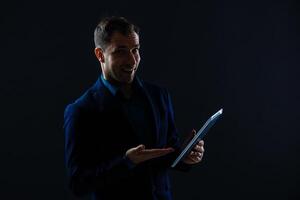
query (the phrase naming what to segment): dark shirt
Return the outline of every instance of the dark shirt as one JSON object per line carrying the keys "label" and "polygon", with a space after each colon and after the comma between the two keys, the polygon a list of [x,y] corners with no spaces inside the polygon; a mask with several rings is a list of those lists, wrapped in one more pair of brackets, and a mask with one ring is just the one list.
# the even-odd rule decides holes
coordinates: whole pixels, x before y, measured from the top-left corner
{"label": "dark shirt", "polygon": [[154,136],[153,138],[154,131],[152,127],[154,127],[152,123],[154,123],[151,118],[151,114],[150,105],[138,84],[136,81],[133,81],[132,86],[132,93],[129,98],[125,98],[120,88],[112,84],[105,79],[102,73],[101,78],[103,83],[112,94],[114,96],[121,99],[122,105],[123,110],[127,117],[141,144],[144,144],[148,148],[152,148],[154,143]]}

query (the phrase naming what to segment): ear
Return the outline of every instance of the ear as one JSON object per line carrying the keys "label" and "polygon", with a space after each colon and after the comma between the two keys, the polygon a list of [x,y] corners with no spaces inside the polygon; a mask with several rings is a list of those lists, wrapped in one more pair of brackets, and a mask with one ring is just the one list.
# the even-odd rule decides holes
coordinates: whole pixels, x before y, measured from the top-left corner
{"label": "ear", "polygon": [[101,48],[97,47],[94,49],[94,52],[96,56],[99,61],[100,62],[104,63],[105,61],[104,56],[104,52]]}

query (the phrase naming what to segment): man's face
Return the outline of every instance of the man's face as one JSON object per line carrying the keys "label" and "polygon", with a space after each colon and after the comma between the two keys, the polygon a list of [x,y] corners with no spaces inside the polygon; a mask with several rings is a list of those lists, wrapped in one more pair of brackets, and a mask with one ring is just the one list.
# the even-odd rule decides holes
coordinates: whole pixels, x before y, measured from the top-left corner
{"label": "man's face", "polygon": [[116,32],[112,35],[110,43],[107,46],[106,50],[103,52],[104,60],[102,67],[103,74],[106,80],[116,84],[130,84],[133,80],[138,67],[140,61],[139,48],[140,47],[139,42],[139,36],[134,32],[132,32],[126,36],[118,32]]}

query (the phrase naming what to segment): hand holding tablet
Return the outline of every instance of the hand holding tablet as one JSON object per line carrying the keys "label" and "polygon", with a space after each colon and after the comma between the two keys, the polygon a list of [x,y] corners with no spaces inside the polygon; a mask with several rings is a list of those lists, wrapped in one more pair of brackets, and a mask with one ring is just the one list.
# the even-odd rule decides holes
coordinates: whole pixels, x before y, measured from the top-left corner
{"label": "hand holding tablet", "polygon": [[220,109],[220,110],[210,117],[202,127],[197,133],[186,146],[182,151],[178,157],[176,159],[171,166],[173,168],[177,165],[179,161],[183,160],[190,152],[194,147],[206,134],[210,128],[214,125],[218,118],[222,115],[223,111],[223,109]]}

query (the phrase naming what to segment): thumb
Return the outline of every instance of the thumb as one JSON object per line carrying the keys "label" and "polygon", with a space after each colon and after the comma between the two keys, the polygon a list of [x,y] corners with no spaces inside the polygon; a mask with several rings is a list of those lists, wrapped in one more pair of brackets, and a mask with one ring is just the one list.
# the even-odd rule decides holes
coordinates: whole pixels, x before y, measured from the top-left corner
{"label": "thumb", "polygon": [[145,145],[142,144],[140,145],[135,148],[136,152],[139,152],[145,149]]}
{"label": "thumb", "polygon": [[196,135],[196,130],[194,128],[192,131],[193,136]]}

